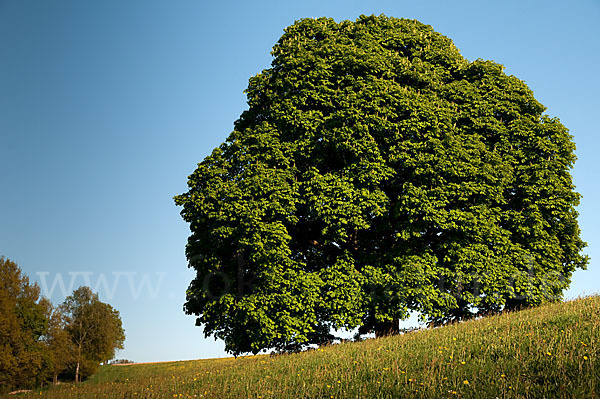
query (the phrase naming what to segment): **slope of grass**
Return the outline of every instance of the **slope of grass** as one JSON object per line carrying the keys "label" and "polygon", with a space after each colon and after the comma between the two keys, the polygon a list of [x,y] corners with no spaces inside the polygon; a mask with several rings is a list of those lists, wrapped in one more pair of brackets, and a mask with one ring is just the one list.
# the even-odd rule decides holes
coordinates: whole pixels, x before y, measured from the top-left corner
{"label": "slope of grass", "polygon": [[77,386],[65,385],[31,393],[23,397],[72,398],[312,398],[388,398],[411,397],[436,398],[452,397],[475,398],[589,398],[600,397],[600,369],[598,361],[600,340],[600,296],[594,296],[564,303],[546,305],[541,307],[393,337],[369,340],[359,343],[346,343],[292,355],[262,356],[123,366],[105,366],[90,380]]}

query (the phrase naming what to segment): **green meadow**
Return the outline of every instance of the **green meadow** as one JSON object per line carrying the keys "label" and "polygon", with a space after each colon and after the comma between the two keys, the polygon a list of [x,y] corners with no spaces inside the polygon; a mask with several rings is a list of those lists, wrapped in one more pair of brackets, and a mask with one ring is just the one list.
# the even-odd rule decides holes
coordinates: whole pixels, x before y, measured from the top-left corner
{"label": "green meadow", "polygon": [[440,398],[600,398],[600,369],[598,361],[600,341],[600,296],[592,296],[563,303],[557,303],[511,313],[507,313],[433,329],[426,329],[391,337],[339,344],[295,354],[283,355],[262,355],[245,357],[117,366],[102,366],[97,374],[80,385],[65,384],[18,395],[14,397],[71,398],[399,398],[403,397]]}

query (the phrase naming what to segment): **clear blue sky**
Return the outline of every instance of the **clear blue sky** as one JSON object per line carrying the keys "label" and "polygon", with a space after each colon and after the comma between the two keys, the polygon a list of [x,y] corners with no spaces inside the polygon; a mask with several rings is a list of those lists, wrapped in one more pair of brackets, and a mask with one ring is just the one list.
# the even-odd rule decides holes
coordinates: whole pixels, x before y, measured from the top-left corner
{"label": "clear blue sky", "polygon": [[600,194],[596,180],[600,174],[598,121],[600,84],[600,1],[592,0],[572,2],[552,1],[304,1],[300,2],[262,1],[216,2],[182,0],[174,1],[128,0],[67,1],[0,0],[0,254],[12,259],[58,303],[62,301],[72,279],[72,289],[87,282],[100,293],[100,298],[120,310],[127,336],[125,347],[117,356],[138,361],[174,360],[223,356],[223,343],[205,338],[191,316],[185,316],[182,310],[186,289],[193,273],[187,269],[184,248],[189,231],[171,197],[185,191],[187,177],[204,157],[226,138],[246,104],[243,92],[249,78],[271,64],[270,50],[285,28],[299,18],[327,16],[337,20],[356,19],[362,13],[419,19],[453,40],[467,59],[491,59],[505,65],[508,72],[526,81],[551,116],[558,116],[574,135],[579,159],[573,172],[578,191],[583,195],[580,222],[592,261],[588,271],[577,271],[567,297],[597,292],[600,279],[596,258],[600,236]]}

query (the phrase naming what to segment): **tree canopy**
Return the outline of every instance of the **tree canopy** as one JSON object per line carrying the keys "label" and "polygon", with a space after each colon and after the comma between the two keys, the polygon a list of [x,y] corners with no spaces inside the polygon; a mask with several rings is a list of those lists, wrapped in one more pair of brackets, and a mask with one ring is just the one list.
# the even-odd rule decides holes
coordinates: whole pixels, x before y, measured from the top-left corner
{"label": "tree canopy", "polygon": [[65,320],[65,328],[69,335],[74,348],[75,372],[75,381],[79,382],[83,366],[84,376],[91,375],[101,362],[106,362],[114,357],[116,349],[122,349],[125,337],[119,313],[111,305],[101,302],[96,294],[88,287],[82,286],[67,297],[60,307]]}
{"label": "tree canopy", "polygon": [[575,269],[587,266],[575,210],[580,197],[574,190],[570,170],[575,162],[573,138],[557,118],[550,118],[524,82],[504,73],[502,65],[484,60],[466,61],[451,40],[418,21],[363,15],[354,22],[322,18],[301,20],[288,27],[273,49],[272,66],[250,79],[247,91],[249,109],[243,112],[226,141],[201,162],[188,180],[189,191],[174,198],[191,230],[186,250],[189,263],[198,273],[188,288],[184,311],[195,316],[207,335],[223,338],[229,351],[236,354],[270,348],[287,349],[330,340],[332,329],[361,327],[361,332],[393,330],[396,322],[415,310],[435,324],[486,313],[559,299]]}
{"label": "tree canopy", "polygon": [[28,387],[40,382],[44,379],[44,371],[47,360],[43,345],[40,340],[46,330],[48,323],[46,314],[50,306],[50,302],[40,297],[40,288],[35,284],[30,284],[28,277],[22,274],[16,263],[0,256],[0,391],[16,387]]}

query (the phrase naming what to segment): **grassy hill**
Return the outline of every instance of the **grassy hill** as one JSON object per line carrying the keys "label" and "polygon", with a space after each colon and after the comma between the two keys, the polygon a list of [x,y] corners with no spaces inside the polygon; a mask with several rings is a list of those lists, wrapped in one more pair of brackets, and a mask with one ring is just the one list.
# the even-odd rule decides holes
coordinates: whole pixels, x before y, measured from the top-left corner
{"label": "grassy hill", "polygon": [[556,398],[600,398],[600,296],[594,296],[563,303],[546,305],[541,307],[393,337],[367,340],[359,343],[346,343],[292,355],[247,357],[119,366],[105,366],[91,379],[77,386],[66,384],[18,397],[71,398],[316,398],[388,398],[411,397],[438,398]]}

